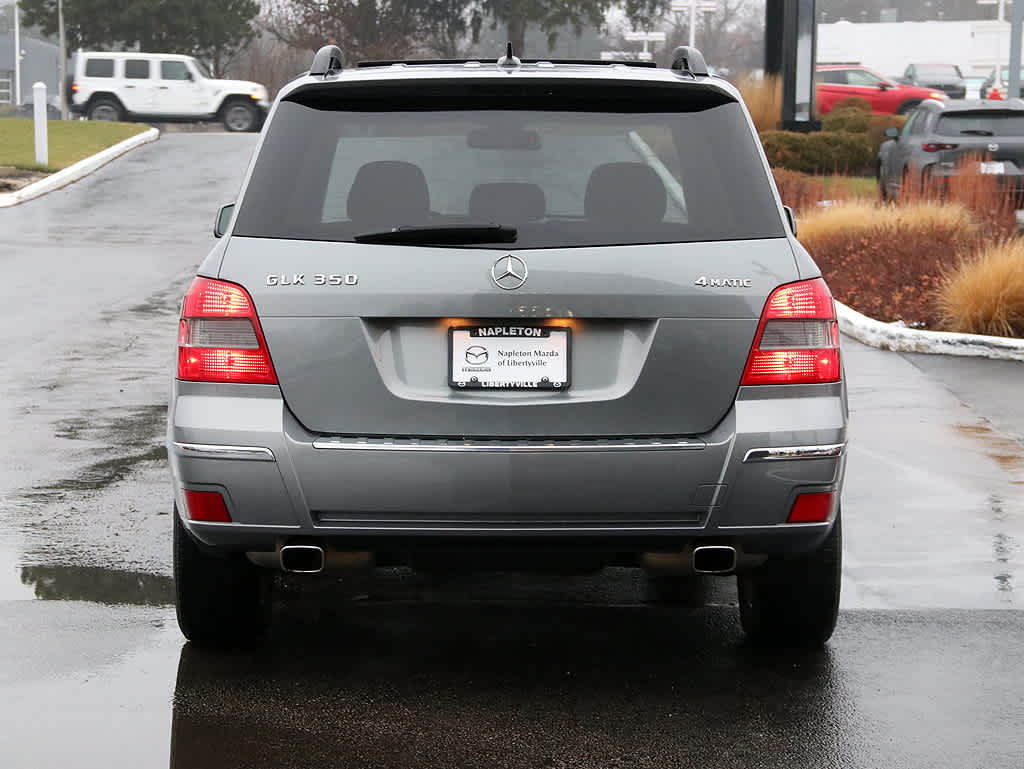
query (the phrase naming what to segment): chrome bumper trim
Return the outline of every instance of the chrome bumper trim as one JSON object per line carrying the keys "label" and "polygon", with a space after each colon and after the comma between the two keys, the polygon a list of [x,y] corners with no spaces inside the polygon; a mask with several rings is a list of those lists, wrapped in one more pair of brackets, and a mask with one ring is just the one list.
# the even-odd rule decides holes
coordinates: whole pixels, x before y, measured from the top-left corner
{"label": "chrome bumper trim", "polygon": [[744,456],[743,462],[772,461],[780,461],[802,459],[832,458],[841,456],[845,450],[845,443],[827,445],[763,448],[750,449]]}
{"label": "chrome bumper trim", "polygon": [[275,457],[270,448],[223,445],[197,444],[173,442],[173,446],[183,456],[214,459],[249,460],[258,461],[275,461]]}
{"label": "chrome bumper trim", "polygon": [[578,440],[555,441],[547,440],[458,440],[347,438],[324,438],[313,441],[313,449],[329,450],[420,452],[540,453],[639,451],[661,451],[702,450],[706,448],[705,441],[667,438],[668,439]]}

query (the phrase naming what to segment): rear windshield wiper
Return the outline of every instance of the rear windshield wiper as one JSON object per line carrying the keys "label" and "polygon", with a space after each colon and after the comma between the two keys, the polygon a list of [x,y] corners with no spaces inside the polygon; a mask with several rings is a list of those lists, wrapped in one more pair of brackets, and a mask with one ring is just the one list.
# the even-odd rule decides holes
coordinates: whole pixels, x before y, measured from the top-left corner
{"label": "rear windshield wiper", "polygon": [[964,129],[960,130],[960,135],[971,135],[984,136],[988,137],[994,135],[993,131],[985,129]]}
{"label": "rear windshield wiper", "polygon": [[361,243],[425,245],[453,245],[495,243],[514,243],[517,239],[518,230],[512,226],[486,225],[407,226],[385,231],[367,233],[356,235],[353,241]]}

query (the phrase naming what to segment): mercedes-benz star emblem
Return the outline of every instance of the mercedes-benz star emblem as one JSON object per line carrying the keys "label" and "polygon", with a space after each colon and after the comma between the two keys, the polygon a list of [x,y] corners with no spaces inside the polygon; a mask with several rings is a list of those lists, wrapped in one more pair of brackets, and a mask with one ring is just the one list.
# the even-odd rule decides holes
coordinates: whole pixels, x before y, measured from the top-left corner
{"label": "mercedes-benz star emblem", "polygon": [[499,287],[505,290],[514,290],[523,286],[528,276],[528,269],[526,263],[521,259],[512,255],[508,255],[501,258],[492,266],[491,273],[494,283]]}

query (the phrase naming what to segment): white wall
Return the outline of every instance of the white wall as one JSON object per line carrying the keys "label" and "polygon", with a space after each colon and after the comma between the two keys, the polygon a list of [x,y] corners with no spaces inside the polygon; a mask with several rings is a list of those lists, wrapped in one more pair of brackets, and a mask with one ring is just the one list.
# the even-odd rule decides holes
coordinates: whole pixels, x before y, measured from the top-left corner
{"label": "white wall", "polygon": [[996,53],[1001,53],[1001,62],[1006,65],[1009,55],[1010,23],[994,21],[941,21],[885,23],[855,23],[841,21],[834,23],[818,25],[817,61],[821,64],[842,62],[859,63],[872,68],[887,76],[900,76],[910,62],[950,63],[958,65],[965,76],[986,75],[995,67]]}

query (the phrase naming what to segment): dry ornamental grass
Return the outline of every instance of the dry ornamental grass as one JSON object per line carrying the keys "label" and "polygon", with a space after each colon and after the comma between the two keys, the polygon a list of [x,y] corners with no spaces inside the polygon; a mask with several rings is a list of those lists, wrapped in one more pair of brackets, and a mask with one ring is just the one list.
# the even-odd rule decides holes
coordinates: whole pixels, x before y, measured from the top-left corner
{"label": "dry ornamental grass", "polygon": [[1018,237],[1005,239],[983,248],[973,255],[961,261],[956,268],[946,275],[939,288],[937,302],[941,322],[945,328],[972,333],[1020,337],[1024,336],[1024,240]]}
{"label": "dry ornamental grass", "polygon": [[923,201],[897,206],[881,206],[863,201],[850,201],[812,214],[799,223],[799,237],[819,265],[836,298],[871,317],[886,321],[903,320],[909,325],[936,328],[940,321],[933,295],[948,268],[957,262],[958,256],[976,245],[984,235],[975,218],[967,208],[958,204]]}

